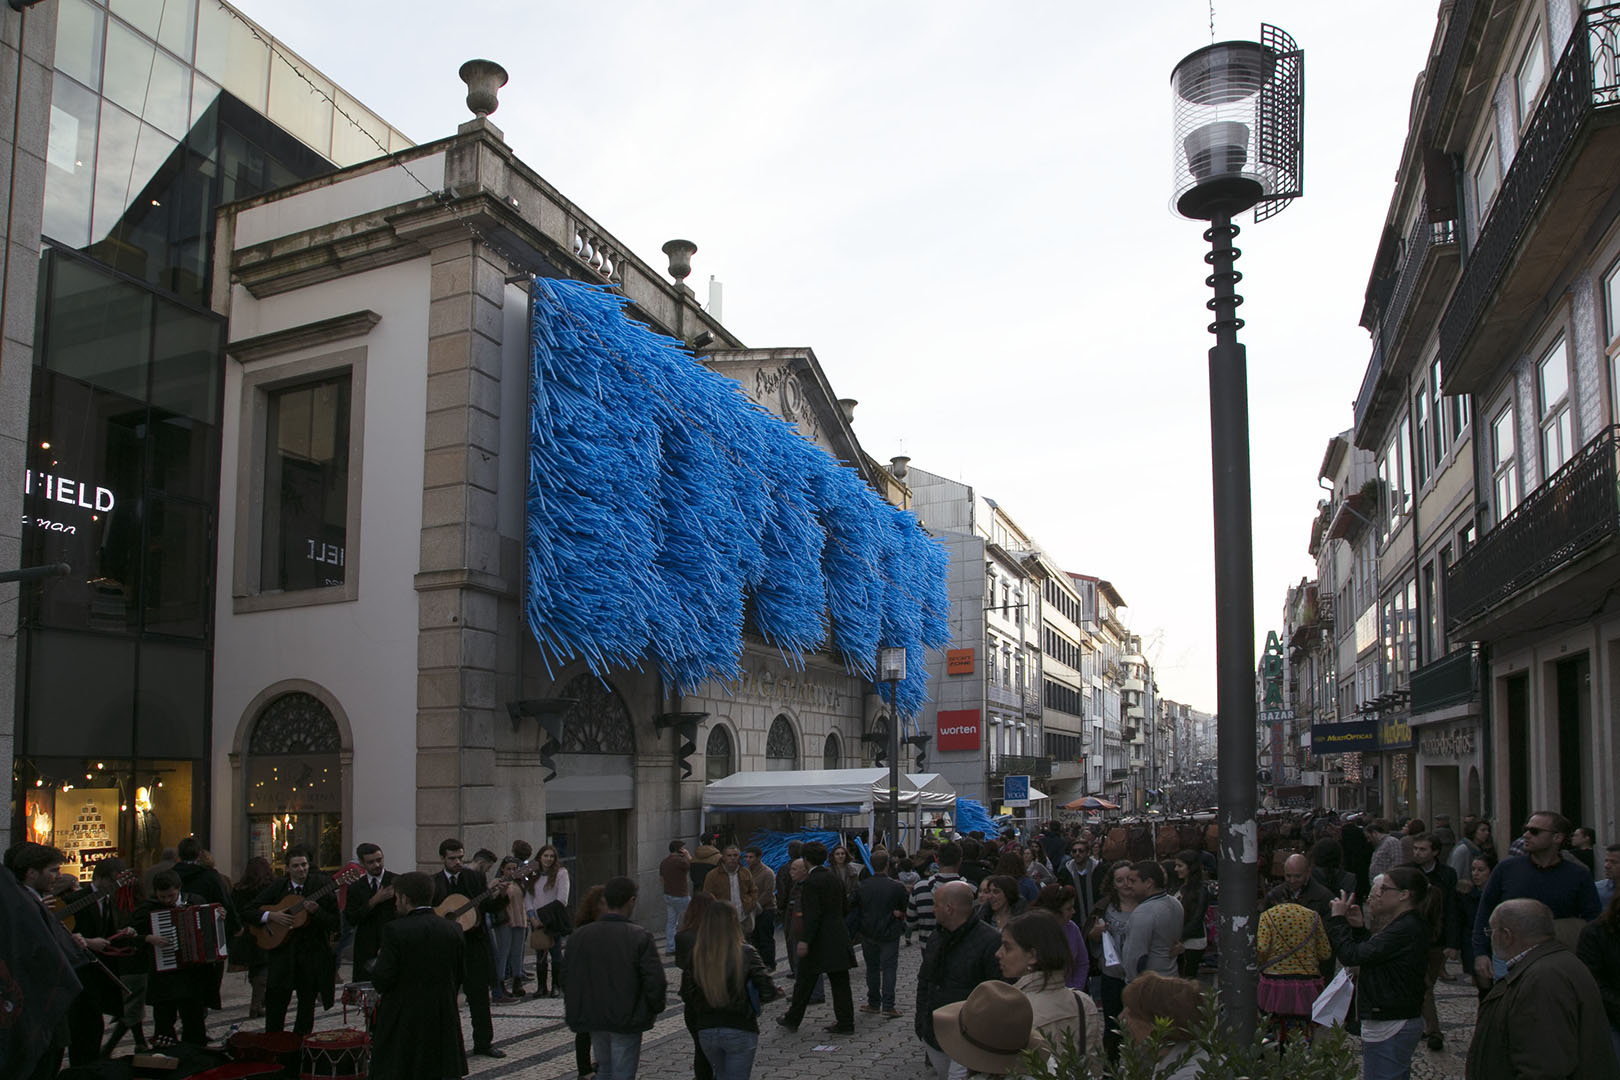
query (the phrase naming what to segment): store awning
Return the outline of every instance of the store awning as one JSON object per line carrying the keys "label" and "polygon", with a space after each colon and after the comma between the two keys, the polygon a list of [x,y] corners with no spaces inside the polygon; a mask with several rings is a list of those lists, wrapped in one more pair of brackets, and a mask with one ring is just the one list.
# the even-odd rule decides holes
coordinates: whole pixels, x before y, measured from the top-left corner
{"label": "store awning", "polygon": [[[838,814],[866,814],[887,802],[889,771],[885,768],[854,769],[739,772],[705,785],[703,796],[703,808],[706,813],[720,810],[760,812],[785,811]],[[900,774],[899,783],[902,805],[914,805],[919,787],[908,774]]]}
{"label": "store awning", "polygon": [[[906,799],[906,793],[902,794],[902,805],[915,805],[915,799],[920,799],[922,807],[926,810],[939,810],[948,811],[953,808],[957,794],[948,782],[938,773],[905,774],[907,779],[918,789],[914,799]],[[883,793],[886,797],[887,790],[885,779]]]}

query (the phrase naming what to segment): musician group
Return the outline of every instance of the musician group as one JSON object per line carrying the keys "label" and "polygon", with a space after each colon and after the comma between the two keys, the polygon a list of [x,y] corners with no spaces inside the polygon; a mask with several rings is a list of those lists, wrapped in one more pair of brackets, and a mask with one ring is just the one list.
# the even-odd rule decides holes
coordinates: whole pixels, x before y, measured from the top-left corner
{"label": "musician group", "polygon": [[[39,910],[44,935],[53,941],[81,986],[33,1076],[54,1076],[65,1053],[72,1066],[86,1065],[113,1052],[126,1033],[133,1035],[137,1050],[177,1043],[207,1044],[206,1011],[221,1008],[220,989],[227,957],[264,969],[262,1007],[255,984],[255,1012],[262,1008],[265,1032],[285,1031],[288,1008],[297,1000],[292,1031],[302,1037],[313,1031],[317,1004],[331,1009],[336,996],[340,927],[352,933],[353,983],[371,986],[373,1075],[454,1077],[467,1073],[457,996],[464,992],[471,1016],[474,1055],[505,1056],[493,1043],[491,985],[501,1001],[510,1000],[487,927],[493,915],[506,922],[509,906],[523,911],[524,885],[539,873],[539,864],[510,856],[492,885],[484,878],[495,857],[484,850],[466,867],[461,841],[448,839],[439,847],[440,871],[397,874],[387,869],[377,844],[360,844],[357,865],[332,878],[313,869],[314,853],[301,844],[285,851],[285,873],[255,892],[239,887],[233,896],[193,836],[177,845],[175,865],[148,874],[148,896],[136,903],[136,876],[115,858],[101,862],[86,886],[59,872],[66,856],[54,848],[25,841],[5,854],[5,866]],[[143,1023],[150,1008],[150,1039]],[[522,995],[520,975],[511,990]]]}

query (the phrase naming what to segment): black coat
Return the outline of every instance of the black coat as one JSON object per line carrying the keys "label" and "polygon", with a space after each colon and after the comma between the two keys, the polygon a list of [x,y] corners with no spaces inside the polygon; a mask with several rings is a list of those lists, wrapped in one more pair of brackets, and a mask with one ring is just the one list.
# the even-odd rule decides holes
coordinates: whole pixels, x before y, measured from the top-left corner
{"label": "black coat", "polygon": [[1344,916],[1329,916],[1326,929],[1337,958],[1343,966],[1359,968],[1355,999],[1360,1020],[1412,1019],[1420,1015],[1426,988],[1426,971],[1432,934],[1429,922],[1415,911],[1406,911],[1370,938],[1365,931],[1350,927]]}
{"label": "black coat", "polygon": [[[898,941],[903,934],[906,924],[905,914],[909,897],[908,890],[898,880],[885,876],[872,876],[861,882],[851,900],[848,922],[850,931],[858,934],[863,941],[873,943],[886,943]],[[900,914],[897,919],[894,914],[897,910]]]}
{"label": "black coat", "polygon": [[[1464,932],[1461,920],[1461,910],[1458,900],[1456,871],[1444,862],[1437,860],[1432,870],[1424,872],[1430,886],[1427,903],[1433,906],[1433,912],[1426,912],[1435,930],[1434,947],[1460,948]],[[1471,937],[1472,923],[1468,923],[1468,932]]]}
{"label": "black coat", "polygon": [[227,933],[233,935],[242,926],[223,878],[215,869],[193,862],[178,862],[172,869],[181,878],[181,892],[200,898],[199,902],[219,904],[225,908]]}
{"label": "black coat", "polygon": [[608,1032],[632,1034],[649,1030],[665,1007],[666,979],[657,943],[646,929],[617,914],[611,912],[576,930],[569,940],[568,975],[565,986],[565,1021],[574,1032]]}
{"label": "black coat", "polygon": [[[317,900],[317,909],[303,926],[292,931],[281,946],[268,951],[268,988],[294,990],[303,993],[319,992],[328,1008],[332,999],[336,965],[329,938],[339,930],[340,918],[335,896],[329,893]],[[245,922],[259,923],[258,909],[281,902],[291,891],[290,879],[284,876],[259,893],[241,914]],[[329,880],[312,872],[305,881],[304,894],[309,895],[326,887]]]}
{"label": "black coat", "polygon": [[834,872],[824,865],[812,869],[801,889],[802,927],[799,941],[809,948],[801,963],[810,965],[817,971],[846,971],[854,966],[850,935],[844,920],[848,896],[844,884]]}
{"label": "black coat", "polygon": [[690,972],[690,948],[684,966],[681,992],[687,1027],[694,1032],[717,1028],[726,1028],[758,1033],[758,1024],[748,994],[748,985],[752,985],[759,995],[761,1004],[774,1000],[779,993],[756,950],[745,942],[741,947],[744,979],[733,991],[726,1003],[720,1006],[711,1005]]}
{"label": "black coat", "polygon": [[[467,981],[488,983],[493,976],[493,957],[482,914],[505,909],[509,900],[502,891],[496,891],[479,904],[480,916],[473,928],[465,933],[466,950],[464,964]],[[470,900],[486,892],[490,886],[479,873],[464,866],[451,880],[442,870],[433,874],[433,904],[435,908],[452,894],[463,896]]]}
{"label": "black coat", "polygon": [[1620,1032],[1620,932],[1605,922],[1599,921],[1587,925],[1579,935],[1576,955],[1592,974],[1598,986],[1609,1026]]}
{"label": "black coat", "polygon": [[[182,965],[171,971],[160,972],[156,970],[156,949],[143,939],[154,933],[153,914],[166,908],[154,900],[150,900],[135,908],[130,924],[138,936],[138,971],[147,974],[146,1001],[150,1004],[190,1001],[197,1001],[209,1008],[220,1008],[215,976],[221,965]],[[178,902],[182,907],[206,903],[205,898],[182,893]]]}
{"label": "black coat", "polygon": [[460,928],[423,907],[388,923],[376,924],[378,946],[371,980],[381,996],[373,1029],[371,1075],[398,1080],[439,1080],[466,1075],[467,1069],[456,991],[464,976],[463,959],[466,947]]}
{"label": "black coat", "polygon": [[[354,930],[352,952],[354,981],[369,980],[371,966],[378,953],[383,928],[396,917],[396,907],[392,896],[374,905],[370,902],[378,890],[373,890],[369,877],[362,877],[348,887],[344,909],[345,923]],[[382,887],[391,886],[396,876],[394,872],[384,870],[381,876]]]}
{"label": "black coat", "polygon": [[965,924],[953,932],[939,928],[925,946],[919,971],[916,1001],[915,1032],[932,1048],[939,1049],[933,1028],[933,1011],[940,1006],[964,1000],[980,983],[1002,979],[997,953],[1002,937],[994,928],[971,916]]}

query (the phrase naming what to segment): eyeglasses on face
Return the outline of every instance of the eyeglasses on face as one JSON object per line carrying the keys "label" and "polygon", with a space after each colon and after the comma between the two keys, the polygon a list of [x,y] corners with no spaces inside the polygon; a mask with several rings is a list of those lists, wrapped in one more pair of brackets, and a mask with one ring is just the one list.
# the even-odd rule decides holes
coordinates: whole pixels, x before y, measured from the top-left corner
{"label": "eyeglasses on face", "polygon": [[1546,828],[1536,827],[1532,825],[1526,825],[1523,831],[1525,835],[1536,836],[1553,831]]}

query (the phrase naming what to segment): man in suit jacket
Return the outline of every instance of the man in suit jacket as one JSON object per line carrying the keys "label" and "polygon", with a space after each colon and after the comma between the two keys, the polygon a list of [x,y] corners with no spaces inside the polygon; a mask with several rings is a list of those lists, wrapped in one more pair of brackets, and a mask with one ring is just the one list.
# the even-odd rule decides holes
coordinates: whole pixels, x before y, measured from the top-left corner
{"label": "man in suit jacket", "polygon": [[292,927],[295,909],[284,911],[261,911],[293,894],[305,897],[299,906],[308,917],[306,924],[291,931],[285,943],[268,951],[268,974],[265,1001],[265,1032],[285,1031],[285,1016],[294,993],[299,997],[293,1032],[306,1036],[313,1028],[316,997],[321,996],[330,1001],[336,971],[329,937],[339,929],[340,918],[335,898],[329,890],[318,901],[307,898],[327,886],[325,878],[311,870],[314,855],[308,846],[296,843],[286,850],[287,875],[260,892],[242,914],[244,922],[261,925],[271,923]]}
{"label": "man in suit jacket", "polygon": [[367,875],[348,887],[344,912],[345,920],[354,933],[352,952],[352,982],[370,981],[372,965],[378,953],[382,930],[396,915],[395,873],[384,868],[384,852],[375,843],[361,843],[356,850],[356,856]]}
{"label": "man in suit jacket", "polygon": [[[436,1080],[464,1076],[468,1071],[456,998],[458,985],[464,981],[465,941],[457,925],[435,914],[431,902],[435,886],[428,874],[413,872],[389,876],[391,901],[386,904],[399,917],[376,925],[376,954],[370,970],[375,988],[381,992],[373,1033],[372,1074],[397,1080]],[[362,845],[361,862],[366,863],[364,848],[376,845]]]}
{"label": "man in suit jacket", "polygon": [[811,869],[801,889],[802,935],[795,948],[799,959],[791,1005],[777,1022],[790,1030],[796,1030],[801,1022],[818,976],[824,973],[832,991],[835,1021],[825,1029],[838,1035],[854,1032],[854,1013],[848,973],[853,964],[853,952],[849,932],[845,922],[847,895],[843,882],[826,867],[827,849],[821,842],[812,841],[804,846],[802,856]]}
{"label": "man in suit jacket", "polygon": [[508,900],[504,892],[489,893],[489,887],[482,875],[463,865],[464,847],[460,839],[450,838],[438,845],[443,869],[432,875],[432,904],[436,907],[453,894],[470,900],[482,896],[478,906],[479,915],[472,929],[465,932],[462,990],[467,999],[474,1039],[473,1054],[504,1059],[505,1052],[493,1046],[493,1027],[490,1009],[490,989],[493,978],[493,955],[482,915],[506,906]]}

